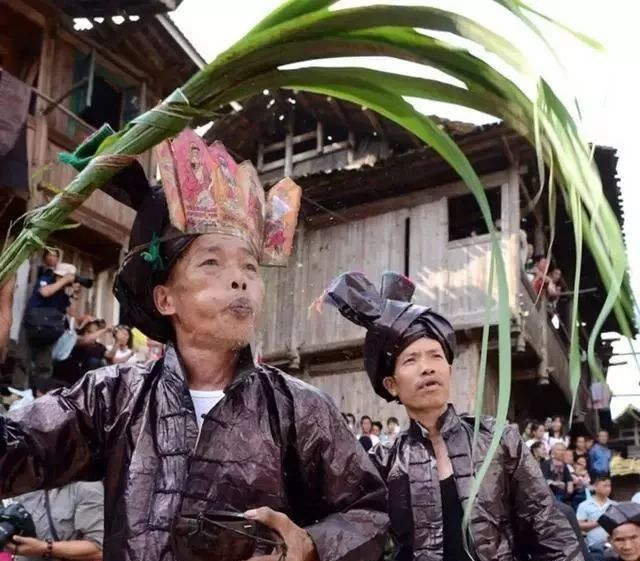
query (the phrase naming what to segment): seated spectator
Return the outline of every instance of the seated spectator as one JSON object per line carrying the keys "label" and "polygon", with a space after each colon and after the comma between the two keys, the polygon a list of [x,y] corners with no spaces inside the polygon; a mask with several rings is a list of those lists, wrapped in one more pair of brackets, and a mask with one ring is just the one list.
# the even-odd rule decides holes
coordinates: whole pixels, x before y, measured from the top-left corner
{"label": "seated spectator", "polygon": [[535,459],[541,464],[546,458],[546,448],[544,443],[540,441],[536,441],[531,445],[530,450]]}
{"label": "seated spectator", "polygon": [[539,255],[534,258],[534,278],[532,282],[532,287],[537,296],[544,292],[550,311],[556,311],[557,303],[562,291],[561,281],[562,273],[560,269],[555,267],[549,270],[549,263],[545,256]]}
{"label": "seated spectator", "polygon": [[589,456],[586,441],[586,436],[580,435],[575,437],[573,454],[574,452],[574,464],[581,457],[585,458],[588,468],[588,462]]}
{"label": "seated spectator", "polygon": [[611,490],[611,481],[609,477],[601,476],[594,481],[594,491],[590,498],[581,503],[578,507],[577,512],[577,517],[582,531],[586,533],[586,543],[595,561],[603,561],[608,537],[606,531],[599,525],[598,520],[614,502],[610,500]]}
{"label": "seated spectator", "polygon": [[539,423],[533,422],[531,430],[532,434],[532,438],[525,442],[526,446],[531,449],[531,446],[536,442],[541,442],[544,447],[544,458],[548,457],[549,451],[548,444],[544,437],[545,435],[545,426]]}
{"label": "seated spectator", "polygon": [[566,448],[563,444],[557,443],[553,447],[551,451],[551,458],[544,461],[541,465],[542,472],[550,488],[556,499],[562,502],[567,502],[573,493],[573,481],[569,470],[564,460],[565,456]]}
{"label": "seated spectator", "polygon": [[610,542],[618,558],[620,561],[640,561],[640,506],[632,502],[621,502],[616,505],[610,506],[604,514],[599,518],[598,523],[610,536]]}
{"label": "seated spectator", "polygon": [[591,478],[588,472],[587,465],[587,461],[585,456],[580,456],[575,460],[574,467],[574,471],[572,475],[574,486],[574,492],[571,500],[574,510],[577,510],[579,504],[586,500],[587,496],[587,491],[590,490],[591,484]]}
{"label": "seated spectator", "polygon": [[373,421],[372,424],[371,434],[375,436],[376,436],[379,440],[382,434],[383,426],[381,422],[379,421]]}
{"label": "seated spectator", "polygon": [[537,296],[542,293],[547,277],[548,261],[544,255],[538,254],[533,257],[533,268],[534,278],[532,282],[532,287]]}
{"label": "seated spectator", "polygon": [[592,478],[595,478],[599,476],[608,476],[610,472],[610,464],[612,456],[612,452],[608,445],[609,434],[605,429],[598,432],[597,443],[593,445],[589,451],[589,467]]}
{"label": "seated spectator", "polygon": [[560,284],[562,275],[560,268],[554,268],[550,272],[546,286],[546,291],[548,302],[553,305],[554,310],[562,291],[562,288]]}
{"label": "seated spectator", "polygon": [[522,439],[526,442],[532,438],[532,426],[534,422],[534,421],[530,419],[525,422],[524,427],[522,433]]}
{"label": "seated spectator", "polygon": [[389,417],[387,420],[387,430],[383,434],[381,438],[381,442],[386,445],[391,445],[394,441],[400,431],[400,427],[398,419],[395,417]]}
{"label": "seated spectator", "polygon": [[104,355],[105,358],[109,364],[120,364],[130,362],[135,359],[134,356],[134,351],[132,347],[132,336],[131,329],[125,325],[118,325],[113,330],[114,343]]}
{"label": "seated spectator", "polygon": [[566,434],[564,428],[564,423],[562,417],[556,416],[552,418],[548,432],[543,436],[547,443],[548,449],[552,449],[555,444],[562,444],[568,448],[570,439]]}
{"label": "seated spectator", "polygon": [[572,476],[575,470],[574,467],[573,451],[567,448],[565,448],[564,457],[564,461],[568,468],[571,475],[572,473]]}
{"label": "seated spectator", "polygon": [[[13,543],[9,542],[5,550],[13,554],[16,561],[37,561],[47,559],[101,560],[104,529],[104,491],[102,482],[77,482],[55,489],[31,492],[14,498],[9,501],[21,503],[32,516],[36,531],[36,537],[13,536]],[[39,397],[61,386],[59,382],[47,382],[36,388],[36,393]]]}
{"label": "seated spectator", "polygon": [[364,415],[361,418],[360,426],[361,424],[361,430],[359,434],[358,433],[358,438],[365,436],[369,437],[371,441],[373,446],[377,445],[380,439],[372,433],[373,424],[371,419],[368,415]]}

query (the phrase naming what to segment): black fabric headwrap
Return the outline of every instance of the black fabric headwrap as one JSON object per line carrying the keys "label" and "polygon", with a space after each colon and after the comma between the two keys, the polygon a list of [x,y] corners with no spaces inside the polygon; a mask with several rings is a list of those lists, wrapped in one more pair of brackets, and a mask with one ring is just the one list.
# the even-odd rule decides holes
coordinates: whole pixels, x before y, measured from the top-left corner
{"label": "black fabric headwrap", "polygon": [[610,534],[612,533],[614,529],[623,524],[632,523],[640,525],[640,504],[632,502],[621,502],[610,506],[598,520],[598,524]]}
{"label": "black fabric headwrap", "polygon": [[[126,257],[115,280],[113,291],[121,306],[121,321],[138,329],[153,340],[163,343],[174,339],[174,332],[170,320],[158,312],[154,303],[153,288],[166,280],[172,267],[197,236],[191,235],[181,235],[171,224],[166,200],[163,189],[159,186],[151,187],[139,165],[135,163],[117,174],[111,181],[107,192],[137,211],[130,236],[129,253]],[[144,251],[156,237],[170,237],[174,235],[170,240],[160,243],[159,251],[163,266],[161,270],[156,270],[153,263],[144,258]]]}
{"label": "black fabric headwrap", "polygon": [[414,283],[405,277],[396,273],[388,272],[383,275],[381,292],[361,273],[343,273],[331,283],[324,296],[324,301],[337,308],[344,317],[367,330],[364,346],[364,358],[365,368],[376,393],[388,401],[396,400],[384,387],[383,379],[393,374],[395,359],[409,345],[419,339],[425,337],[439,341],[449,363],[453,362],[456,343],[454,329],[444,317],[427,307],[410,304],[415,288]]}

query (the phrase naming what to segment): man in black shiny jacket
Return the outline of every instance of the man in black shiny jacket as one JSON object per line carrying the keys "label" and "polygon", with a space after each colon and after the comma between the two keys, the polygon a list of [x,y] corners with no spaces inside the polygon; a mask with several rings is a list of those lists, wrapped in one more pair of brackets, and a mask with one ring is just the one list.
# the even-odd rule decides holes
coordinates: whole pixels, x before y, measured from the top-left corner
{"label": "man in black shiny jacket", "polygon": [[[391,273],[384,274],[381,293],[360,273],[347,273],[337,278],[326,292],[324,300],[336,307],[347,319],[367,329],[364,348],[365,368],[376,393],[389,401],[396,400],[404,405],[411,420],[410,430],[400,434],[389,449],[378,445],[371,453],[388,485],[391,526],[397,547],[395,557],[397,561],[529,560],[546,561],[583,560],[579,544],[567,520],[559,511],[537,464],[515,429],[502,426],[490,417],[475,418],[458,415],[450,403],[451,366],[455,352],[455,332],[446,319],[428,308],[409,304],[415,287],[407,278]],[[487,456],[496,430],[501,430],[501,436],[472,508],[468,534],[464,536],[463,514],[468,505],[474,480]],[[479,433],[472,455],[475,428]]]}

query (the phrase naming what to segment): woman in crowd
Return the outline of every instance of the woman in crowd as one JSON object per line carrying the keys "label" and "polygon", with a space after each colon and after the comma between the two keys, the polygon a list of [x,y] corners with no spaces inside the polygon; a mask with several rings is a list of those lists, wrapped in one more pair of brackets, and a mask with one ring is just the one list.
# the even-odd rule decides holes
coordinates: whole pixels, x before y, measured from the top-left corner
{"label": "woman in crowd", "polygon": [[575,460],[574,467],[574,471],[572,475],[574,486],[574,492],[572,498],[572,505],[575,511],[577,509],[578,505],[587,499],[587,490],[590,490],[591,484],[591,478],[588,472],[587,465],[587,461],[584,456],[580,456]]}
{"label": "woman in crowd", "polygon": [[522,434],[522,439],[526,442],[532,438],[532,425],[534,424],[534,420],[528,419],[525,423],[524,428]]}
{"label": "woman in crowd", "polygon": [[132,336],[131,329],[126,325],[118,325],[113,330],[114,344],[106,352],[104,356],[109,364],[120,364],[129,362],[134,359],[134,351],[132,347]]}
{"label": "woman in crowd", "polygon": [[562,444],[567,448],[569,445],[569,438],[566,434],[562,417],[558,416],[554,416],[551,421],[548,433],[546,433],[544,438],[547,442],[548,449],[550,449],[556,444]]}
{"label": "woman in crowd", "polygon": [[549,447],[548,442],[545,438],[545,428],[543,424],[535,422],[533,422],[531,426],[531,438],[526,442],[526,446],[531,449],[532,445],[537,442],[543,443],[543,453],[545,458],[548,457],[550,448]]}
{"label": "woman in crowd", "polygon": [[531,445],[530,450],[532,454],[538,463],[540,463],[546,459],[545,450],[545,446],[543,442],[537,441]]}
{"label": "woman in crowd", "polygon": [[584,458],[587,466],[588,467],[589,456],[586,437],[582,435],[578,435],[580,436],[575,437],[574,446],[574,463],[580,458]]}

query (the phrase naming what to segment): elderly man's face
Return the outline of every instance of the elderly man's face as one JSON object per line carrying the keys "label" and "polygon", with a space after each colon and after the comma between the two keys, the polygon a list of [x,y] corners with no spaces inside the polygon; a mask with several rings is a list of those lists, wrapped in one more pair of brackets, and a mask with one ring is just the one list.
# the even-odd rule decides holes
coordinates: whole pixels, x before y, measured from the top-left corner
{"label": "elderly man's face", "polygon": [[552,447],[551,454],[553,458],[554,459],[558,461],[565,461],[565,457],[566,447],[561,444],[557,444]]}
{"label": "elderly man's face", "polygon": [[401,352],[396,360],[394,373],[392,377],[385,378],[384,383],[386,389],[393,397],[398,397],[409,411],[430,411],[444,408],[449,401],[451,373],[451,367],[447,361],[444,351],[440,343],[432,339],[424,337],[414,342]]}
{"label": "elderly man's face", "polygon": [[622,561],[636,561],[640,560],[640,527],[632,523],[628,523],[617,527],[613,530],[612,535],[611,543],[614,549]]}
{"label": "elderly man's face", "polygon": [[154,301],[159,312],[171,318],[179,344],[181,340],[198,341],[203,344],[216,345],[223,349],[238,350],[246,346],[251,340],[261,313],[264,294],[264,285],[259,272],[258,262],[246,242],[234,237],[217,234],[206,234],[196,238],[174,266],[165,284],[154,287]]}

